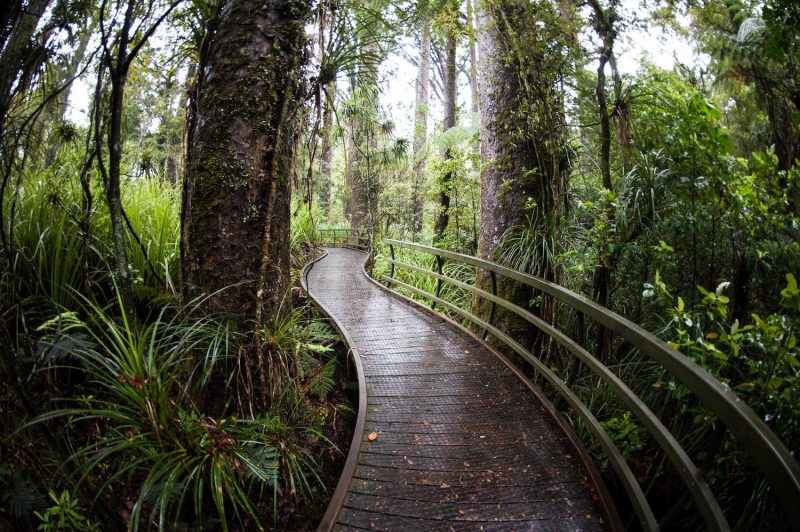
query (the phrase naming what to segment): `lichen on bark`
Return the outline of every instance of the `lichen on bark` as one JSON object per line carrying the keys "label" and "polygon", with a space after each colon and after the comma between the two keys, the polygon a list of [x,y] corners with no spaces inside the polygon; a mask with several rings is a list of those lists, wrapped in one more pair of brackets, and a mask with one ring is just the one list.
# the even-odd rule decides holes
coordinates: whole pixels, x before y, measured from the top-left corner
{"label": "lichen on bark", "polygon": [[289,254],[288,250],[292,113],[299,100],[301,70],[306,40],[304,25],[310,14],[310,3],[293,0],[257,2],[229,0],[223,4],[206,38],[187,116],[187,146],[182,213],[182,285],[185,298],[208,294],[208,309],[230,315],[244,328],[263,325],[279,309],[289,282]]}
{"label": "lichen on bark", "polygon": [[[567,143],[561,80],[571,67],[572,32],[557,6],[549,0],[522,2],[510,0],[485,0],[477,3],[481,129],[481,215],[479,254],[482,258],[504,262],[503,247],[512,242],[520,231],[528,231],[551,245],[550,255],[541,254],[526,269],[532,273],[555,281],[554,256],[558,233],[558,223],[566,182],[567,159],[565,155]],[[534,346],[537,336],[536,329],[510,312],[498,308],[494,324],[524,345]],[[552,312],[552,304],[532,305],[533,294],[530,288],[505,279],[498,279],[498,292],[505,298],[525,308],[533,307],[546,319]],[[479,272],[475,284],[486,290],[492,290],[488,274]],[[473,311],[488,316],[488,303],[477,297]],[[523,265],[510,263],[513,268]]]}

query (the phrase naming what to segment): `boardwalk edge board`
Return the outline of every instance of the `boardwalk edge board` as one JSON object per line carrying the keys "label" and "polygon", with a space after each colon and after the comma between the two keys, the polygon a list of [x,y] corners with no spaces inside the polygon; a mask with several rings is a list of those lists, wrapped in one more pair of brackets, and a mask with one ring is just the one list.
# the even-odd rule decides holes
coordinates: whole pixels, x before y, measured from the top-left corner
{"label": "boardwalk edge board", "polygon": [[[325,251],[322,255],[310,261],[303,268],[300,275],[301,284],[306,294],[320,311],[330,319],[348,346],[348,354],[352,361],[357,374],[358,384],[358,408],[356,422],[350,446],[343,470],[325,513],[317,530],[321,532],[327,532],[333,529],[340,511],[343,506],[358,463],[362,443],[367,411],[366,383],[360,356],[352,340],[343,326],[324,304],[314,298],[308,290],[307,276],[315,264],[327,257],[329,252]],[[365,262],[370,256],[365,253]]]}

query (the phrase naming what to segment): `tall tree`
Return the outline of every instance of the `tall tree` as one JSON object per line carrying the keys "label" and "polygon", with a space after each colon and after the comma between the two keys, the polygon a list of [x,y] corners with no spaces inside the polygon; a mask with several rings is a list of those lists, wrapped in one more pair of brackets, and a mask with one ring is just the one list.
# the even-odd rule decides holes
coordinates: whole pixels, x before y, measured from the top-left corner
{"label": "tall tree", "polygon": [[[446,12],[447,18],[446,22],[444,80],[444,112],[443,131],[447,131],[456,126],[456,104],[457,90],[456,49],[457,45],[456,32],[456,18],[457,10],[453,5]],[[445,163],[446,171],[440,178],[439,189],[439,209],[434,228],[434,244],[442,239],[449,223],[450,209],[450,189],[453,178],[453,170]],[[448,146],[444,155],[445,161],[450,161],[454,158],[451,146]]]}
{"label": "tall tree", "polygon": [[325,90],[326,96],[323,101],[322,124],[320,132],[321,141],[320,154],[320,162],[319,166],[321,177],[319,185],[319,193],[320,207],[323,211],[326,220],[329,215],[331,203],[331,165],[333,153],[333,144],[332,140],[334,111],[334,104],[336,96],[336,81],[331,81]]}
{"label": "tall tree", "polygon": [[477,61],[477,53],[475,32],[476,32],[474,17],[473,0],[467,0],[466,5],[467,27],[467,31],[469,39],[469,75],[471,94],[471,105],[470,109],[473,114],[479,113],[479,97],[478,84]]}
{"label": "tall tree", "polygon": [[0,51],[0,140],[4,135],[7,116],[14,98],[27,90],[34,74],[39,68],[46,56],[46,50],[40,41],[34,38],[37,28],[51,0],[31,0],[23,6],[21,2],[16,3],[16,10],[11,6],[7,8],[9,13],[16,11],[16,16],[3,24],[3,45]]}
{"label": "tall tree", "polygon": [[[549,279],[555,278],[554,262],[566,172],[564,104],[559,84],[569,67],[570,32],[554,4],[548,0],[521,3],[513,0],[487,0],[478,4],[478,40],[481,125],[481,217],[479,243],[479,254],[482,258],[507,262],[510,255],[503,252],[511,248],[525,248],[525,259],[511,265]],[[534,329],[510,312],[496,312],[496,325],[525,344]],[[532,300],[531,290],[508,280],[498,282],[498,292],[506,299],[527,308]],[[480,287],[491,290],[489,277],[481,274],[476,281]],[[552,309],[545,307],[538,310],[546,319]],[[477,301],[478,310],[485,304]]]}
{"label": "tall tree", "polygon": [[[103,47],[102,68],[99,72],[95,97],[95,143],[97,164],[103,178],[109,210],[118,288],[124,311],[131,317],[135,317],[135,308],[128,260],[125,218],[121,197],[122,158],[123,151],[122,117],[126,84],[131,66],[138,54],[161,23],[178,6],[178,0],[170,2],[159,12],[154,12],[155,5],[143,6],[137,0],[128,0],[112,6],[102,5],[99,17]],[[103,115],[103,85],[106,74],[109,82],[107,118]],[[108,164],[104,160],[103,140],[108,150]],[[114,23],[120,14],[122,21],[118,28]],[[105,20],[107,16],[112,23],[109,27]],[[105,12],[107,6],[114,12]],[[108,127],[103,127],[104,118]]]}
{"label": "tall tree", "polygon": [[[589,0],[589,4],[592,9],[592,24],[601,42],[598,48],[598,62],[595,93],[600,130],[600,146],[599,163],[603,188],[609,191],[614,191],[611,173],[611,121],[613,112],[609,110],[606,77],[606,66],[610,65],[615,89],[615,101],[619,103],[621,95],[621,82],[616,66],[614,47],[617,36],[617,0],[610,0],[608,7],[604,7],[599,0]],[[617,253],[622,247],[612,250],[607,238],[608,234],[604,233],[598,244],[600,248],[598,261],[593,274],[593,297],[600,304],[609,308],[611,303],[609,298],[612,273],[618,260]],[[610,331],[602,327],[598,340],[598,351],[601,359],[607,359],[612,339]],[[606,221],[610,226],[615,215],[609,203],[604,212]]]}
{"label": "tall tree", "polygon": [[420,12],[420,43],[418,69],[418,73],[416,81],[416,91],[413,144],[413,174],[412,197],[412,240],[416,240],[416,236],[422,231],[423,207],[422,187],[426,162],[424,147],[427,135],[427,129],[431,59],[431,48],[430,21],[427,11],[427,2],[420,2],[418,11]]}
{"label": "tall tree", "polygon": [[188,115],[188,144],[183,196],[181,240],[183,291],[186,297],[209,293],[209,309],[234,316],[242,327],[263,327],[277,313],[289,284],[289,243],[291,163],[293,117],[299,104],[299,80],[306,42],[304,26],[310,15],[310,3],[285,0],[270,0],[254,4],[245,0],[228,0],[223,2],[200,53],[198,74]]}

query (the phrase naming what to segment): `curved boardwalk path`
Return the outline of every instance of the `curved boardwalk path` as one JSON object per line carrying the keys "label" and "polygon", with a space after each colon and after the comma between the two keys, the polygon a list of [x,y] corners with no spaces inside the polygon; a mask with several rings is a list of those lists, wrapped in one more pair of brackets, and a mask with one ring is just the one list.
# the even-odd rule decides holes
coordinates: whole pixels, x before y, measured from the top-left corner
{"label": "curved boardwalk path", "polygon": [[[333,529],[422,530],[594,530],[607,528],[603,510],[570,440],[529,388],[499,358],[455,326],[384,291],[367,279],[361,269],[365,254],[347,249],[328,249],[329,255],[313,266],[307,276],[309,294],[324,306],[345,330],[362,363],[366,380],[367,410],[358,463]],[[368,441],[371,432],[378,432],[376,440]]]}

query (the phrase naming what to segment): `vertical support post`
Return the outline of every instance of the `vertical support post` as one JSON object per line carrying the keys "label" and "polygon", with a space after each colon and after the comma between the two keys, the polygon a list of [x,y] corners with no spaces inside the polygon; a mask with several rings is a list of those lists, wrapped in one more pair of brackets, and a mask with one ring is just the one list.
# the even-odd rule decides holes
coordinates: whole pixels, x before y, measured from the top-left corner
{"label": "vertical support post", "polygon": [[[584,314],[579,311],[576,318],[576,340],[579,345],[584,348],[586,347],[585,320]],[[570,389],[578,379],[582,368],[582,363],[580,359],[574,357],[569,373],[565,382]],[[559,395],[553,403],[556,409],[560,409],[563,404],[563,398]]]}
{"label": "vertical support post", "polygon": [[333,229],[333,235],[331,245],[331,247],[336,247],[336,241],[337,233],[337,229]]}
{"label": "vertical support post", "polygon": [[[442,275],[443,263],[444,262],[442,257],[436,254],[437,272],[440,275]],[[437,298],[440,296],[441,286],[441,279],[437,278],[435,286],[435,294],[434,294]],[[435,311],[435,306],[436,304],[434,300],[431,304],[431,309]]]}
{"label": "vertical support post", "polygon": [[[394,262],[390,262],[390,279],[394,279],[395,270],[395,266]],[[393,244],[389,244],[390,256],[392,261],[396,260],[395,259],[395,255],[394,246]],[[391,282],[390,280],[387,287],[391,287]]]}
{"label": "vertical support post", "polygon": [[[497,296],[497,283],[496,272],[489,270],[490,276],[492,292],[492,295]],[[489,316],[487,321],[490,325],[493,323],[496,311],[496,303],[492,300],[490,304]],[[484,330],[483,339],[484,341],[488,338],[489,332],[488,330]]]}

